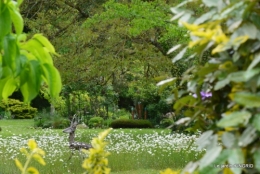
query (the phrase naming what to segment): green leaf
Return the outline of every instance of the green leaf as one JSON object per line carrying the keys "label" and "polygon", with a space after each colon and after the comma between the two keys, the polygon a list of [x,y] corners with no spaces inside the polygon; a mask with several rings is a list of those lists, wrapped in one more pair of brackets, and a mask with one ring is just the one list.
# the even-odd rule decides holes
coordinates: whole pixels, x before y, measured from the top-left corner
{"label": "green leaf", "polygon": [[217,12],[217,11],[213,9],[208,12],[204,14],[195,20],[194,24],[200,25],[199,24],[203,23],[209,19],[211,19],[213,15]]}
{"label": "green leaf", "polygon": [[174,57],[172,61],[174,63],[179,60],[182,59],[188,47],[186,47]]}
{"label": "green leaf", "polygon": [[15,90],[17,86],[15,79],[14,80],[11,76],[11,78],[7,78],[7,80],[4,84],[2,83],[0,84],[4,86],[2,90],[2,96],[5,101]]}
{"label": "green leaf", "polygon": [[222,150],[222,147],[221,146],[217,146],[217,147],[209,149],[209,151],[208,149],[205,155],[204,155],[200,161],[200,167],[199,165],[200,170],[209,165],[218,157]]}
{"label": "green leaf", "polygon": [[167,53],[168,54],[172,53],[173,52],[181,47],[181,44],[177,44],[179,45],[176,45],[170,49]]}
{"label": "green leaf", "polygon": [[20,76],[21,82],[21,86],[20,88],[23,95],[24,101],[25,102],[29,102],[34,98],[36,97],[40,89],[41,81],[41,76],[42,72],[41,67],[38,61],[34,60],[30,61],[29,61],[26,66],[24,66],[23,70]]}
{"label": "green leaf", "polygon": [[218,1],[206,0],[202,0],[204,4],[208,7],[217,7],[218,5]]}
{"label": "green leaf", "polygon": [[198,145],[199,149],[203,149],[205,148],[210,144],[212,135],[213,135],[213,131],[211,130],[205,132],[197,139],[196,144]]}
{"label": "green leaf", "polygon": [[239,92],[234,94],[234,98],[233,100],[239,104],[240,104],[248,108],[259,107],[260,107],[260,96],[259,94],[255,94],[248,92]]}
{"label": "green leaf", "polygon": [[[230,152],[229,155],[228,160],[229,164],[233,164],[231,165],[238,164],[244,164],[245,162],[243,154],[242,149],[238,148],[234,149],[232,149],[228,152]],[[242,172],[242,168],[236,168],[232,167],[231,169],[234,173],[235,174],[240,174]]]}
{"label": "green leaf", "polygon": [[43,46],[47,48],[49,52],[54,53],[55,53],[55,49],[51,43],[50,43],[48,39],[41,34],[35,34],[33,37],[33,39],[35,39],[39,41]]}
{"label": "green leaf", "polygon": [[12,70],[14,73],[16,70],[16,68],[19,63],[19,59],[17,59],[18,52],[18,48],[16,42],[16,38],[12,35],[8,35],[4,37],[4,49],[3,62],[3,66],[9,66]]}
{"label": "green leaf", "polygon": [[228,148],[230,148],[234,146],[236,139],[236,137],[234,136],[235,135],[229,132],[225,132],[222,136],[222,141],[224,146]]}
{"label": "green leaf", "polygon": [[28,58],[33,59],[29,57],[33,57],[40,61],[40,62],[44,64],[45,63],[51,64],[52,66],[53,62],[52,58],[49,53],[45,48],[44,50],[44,48],[42,44],[43,43],[41,43],[36,39],[30,39],[27,43],[22,46],[21,48],[26,50],[33,55],[26,55]]}
{"label": "green leaf", "polygon": [[233,112],[229,114],[222,114],[223,117],[217,124],[218,127],[222,127],[224,128],[228,127],[239,126],[241,124],[246,125],[251,116],[251,113],[247,111],[236,111],[238,112]]}
{"label": "green leaf", "polygon": [[259,132],[260,130],[260,114],[257,114],[253,116],[252,124]]}
{"label": "green leaf", "polygon": [[230,80],[227,78],[224,79],[219,81],[218,81],[214,87],[214,90],[218,90],[221,89],[230,83]]}
{"label": "green leaf", "polygon": [[220,155],[213,161],[215,162],[212,162],[212,164],[205,167],[198,172],[201,174],[205,174],[218,173],[219,170],[220,172],[221,168],[221,164],[225,164],[225,163],[228,158],[230,149],[229,151],[229,149],[226,149],[222,150]]}
{"label": "green leaf", "polygon": [[259,148],[253,153],[254,163],[254,167],[256,167],[256,168],[260,173],[260,149]]}
{"label": "green leaf", "polygon": [[1,41],[5,35],[6,35],[11,32],[11,26],[12,26],[10,14],[8,9],[7,9],[5,4],[2,4],[2,9],[0,9],[1,10],[0,19],[0,43]]}
{"label": "green leaf", "polygon": [[246,146],[253,142],[257,137],[256,130],[253,126],[249,125],[248,126],[244,131],[239,139],[239,146],[245,147]]}
{"label": "green leaf", "polygon": [[227,77],[230,81],[237,82],[245,82],[249,81],[252,77],[258,74],[259,74],[260,70],[260,69],[249,69],[251,70],[243,71],[239,71],[229,74],[229,76]]}
{"label": "green leaf", "polygon": [[254,58],[250,65],[248,66],[247,70],[250,70],[256,66],[260,61],[260,53],[256,53],[254,56]]}
{"label": "green leaf", "polygon": [[61,89],[62,88],[60,75],[57,69],[53,66],[49,64],[43,64],[42,68],[43,68],[45,80],[49,88],[49,92],[51,96],[51,97],[55,98],[58,97],[59,93],[60,93]]}
{"label": "green leaf", "polygon": [[24,22],[23,24],[23,19],[21,15],[16,9],[9,6],[9,9],[12,21],[14,25],[14,27],[16,31],[16,32],[18,35],[22,33],[23,32]]}

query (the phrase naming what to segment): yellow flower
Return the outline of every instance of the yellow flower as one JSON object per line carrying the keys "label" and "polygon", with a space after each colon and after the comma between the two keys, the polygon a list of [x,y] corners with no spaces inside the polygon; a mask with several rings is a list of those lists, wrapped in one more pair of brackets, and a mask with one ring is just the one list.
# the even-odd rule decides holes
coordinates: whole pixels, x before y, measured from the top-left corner
{"label": "yellow flower", "polygon": [[46,164],[43,158],[41,158],[43,157],[38,154],[34,154],[33,157],[36,161],[37,161],[42,165],[46,165]]}
{"label": "yellow flower", "polygon": [[33,167],[29,167],[27,170],[27,173],[34,174],[39,174],[38,170],[37,169]]}
{"label": "yellow flower", "polygon": [[168,167],[165,171],[161,171],[160,174],[180,174],[180,170],[176,171],[174,171],[169,168]]}
{"label": "yellow flower", "polygon": [[15,161],[16,166],[22,171],[23,171],[23,166],[20,161],[16,158]]}
{"label": "yellow flower", "polygon": [[28,139],[28,146],[31,150],[35,150],[33,149],[37,148],[37,144],[34,139],[30,139],[29,141]]}
{"label": "yellow flower", "polygon": [[190,24],[186,22],[181,22],[187,29],[191,31],[195,31],[201,28],[201,26],[193,24]]}

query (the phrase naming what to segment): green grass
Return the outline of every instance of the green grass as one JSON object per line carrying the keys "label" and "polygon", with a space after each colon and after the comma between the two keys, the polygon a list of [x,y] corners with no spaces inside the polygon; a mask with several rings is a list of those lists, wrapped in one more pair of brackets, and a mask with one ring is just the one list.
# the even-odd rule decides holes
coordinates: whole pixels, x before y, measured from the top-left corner
{"label": "green grass", "polygon": [[[155,174],[167,168],[171,168],[177,170],[183,168],[189,161],[198,159],[201,155],[201,153],[192,150],[188,150],[186,146],[183,145],[188,143],[179,143],[173,146],[166,143],[172,140],[172,138],[166,139],[171,136],[171,135],[169,130],[161,129],[115,129],[107,136],[108,145],[108,149],[111,154],[108,158],[109,160],[109,166],[111,169],[111,174]],[[26,160],[24,156],[20,154],[19,150],[22,146],[26,146],[26,141],[31,138],[34,138],[42,149],[46,151],[46,166],[41,166],[35,162],[32,162],[32,166],[34,166],[39,170],[41,174],[50,174],[83,173],[84,171],[81,166],[82,160],[80,152],[76,152],[70,161],[67,161],[71,153],[71,152],[67,146],[67,141],[68,135],[63,133],[60,129],[53,130],[49,129],[34,129],[34,124],[33,120],[0,120],[0,126],[2,130],[0,133],[0,162],[0,174],[15,174],[19,172],[14,163],[13,158],[17,157],[23,164]],[[78,129],[76,132],[76,140],[83,142],[91,142],[92,137],[96,137],[99,132],[104,131],[101,129]],[[181,138],[176,138],[177,142]],[[185,135],[177,135],[181,137]],[[171,142],[175,144],[175,140]]]}

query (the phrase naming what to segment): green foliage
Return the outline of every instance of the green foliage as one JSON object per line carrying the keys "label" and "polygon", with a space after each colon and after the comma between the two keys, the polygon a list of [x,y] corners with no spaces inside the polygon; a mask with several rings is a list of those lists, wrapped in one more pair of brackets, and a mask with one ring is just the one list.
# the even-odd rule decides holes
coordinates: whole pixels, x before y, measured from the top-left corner
{"label": "green foliage", "polygon": [[163,119],[162,121],[161,119],[160,125],[161,127],[166,128],[173,124],[174,123],[173,119]]}
{"label": "green foliage", "polygon": [[[61,81],[59,73],[53,64],[53,61],[51,55],[56,53],[54,48],[47,38],[40,34],[33,35],[31,39],[27,40],[25,34],[23,34],[24,23],[20,13],[19,8],[21,1],[17,2],[12,0],[7,0],[5,1],[0,1],[0,23],[1,27],[0,32],[0,71],[1,69],[0,78],[0,99],[7,99],[16,89],[20,89],[25,102],[29,102],[36,97],[40,89],[40,86],[45,82],[48,86],[48,91],[52,97],[57,97],[61,89]],[[12,28],[14,25],[14,31]]]}
{"label": "green foliage", "polygon": [[104,120],[102,117],[92,117],[88,122],[88,126],[91,128],[101,128],[103,126]]}
{"label": "green foliage", "polygon": [[112,121],[111,126],[113,128],[151,128],[153,127],[150,121],[148,120],[140,120],[124,119],[119,119]]}
{"label": "green foliage", "polygon": [[34,108],[27,104],[25,104],[25,103],[15,99],[9,99],[7,100],[2,100],[0,103],[0,108],[5,111],[5,113],[6,117],[11,118],[11,117],[17,119],[23,119],[34,118],[37,112],[37,108]]}
{"label": "green foliage", "polygon": [[[188,171],[192,174],[195,170],[200,173],[217,173],[221,172],[228,173],[260,173],[259,168],[217,168],[213,165],[220,164],[254,164],[255,167],[260,162],[259,153],[259,142],[257,138],[259,134],[259,99],[259,68],[260,40],[259,35],[260,31],[259,18],[259,12],[260,6],[259,1],[251,1],[243,0],[238,2],[233,0],[229,1],[217,1],[203,0],[199,5],[209,9],[203,15],[194,17],[194,12],[184,8],[184,4],[188,4],[192,1],[185,1],[179,5],[171,9],[175,15],[173,19],[179,19],[179,24],[188,29],[190,37],[190,42],[186,45],[177,46],[172,48],[171,51],[175,51],[181,49],[177,55],[173,58],[173,62],[184,60],[196,59],[197,63],[190,67],[182,76],[181,84],[184,85],[181,91],[176,88],[174,96],[176,100],[173,108],[178,112],[184,111],[184,115],[189,117],[188,122],[193,122],[193,127],[189,129],[195,131],[199,129],[203,131],[208,130],[204,132],[198,141],[200,148],[204,148],[208,150],[198,163],[191,163],[185,168],[183,172]],[[195,54],[193,57],[186,57],[184,53],[188,50]],[[205,98],[201,92],[207,92],[211,94],[211,97]],[[197,97],[191,95],[195,93]],[[208,58],[204,59],[205,54]]]}
{"label": "green foliage", "polygon": [[52,115],[49,113],[45,111],[44,111],[37,114],[37,117],[35,117],[34,124],[37,127],[47,128],[60,129],[65,128],[69,126],[70,122],[69,120],[63,117],[58,114]]}

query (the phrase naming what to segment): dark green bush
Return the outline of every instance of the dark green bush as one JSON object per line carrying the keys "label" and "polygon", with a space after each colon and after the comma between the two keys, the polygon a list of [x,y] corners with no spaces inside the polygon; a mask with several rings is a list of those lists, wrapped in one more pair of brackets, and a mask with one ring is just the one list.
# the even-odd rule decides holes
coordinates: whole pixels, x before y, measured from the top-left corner
{"label": "dark green bush", "polygon": [[34,108],[29,105],[22,102],[18,100],[14,99],[9,99],[6,101],[2,101],[0,102],[0,106],[1,110],[2,110],[6,111],[11,112],[12,118],[19,119],[29,119],[34,118],[37,112],[37,108]]}
{"label": "dark green bush", "polygon": [[153,127],[151,122],[148,120],[140,120],[124,119],[119,119],[112,121],[111,126],[113,128],[151,128]]}
{"label": "dark green bush", "polygon": [[46,112],[40,112],[35,118],[35,127],[49,128],[60,129],[68,127],[70,123],[69,119],[63,117],[59,115],[51,115],[50,113]]}
{"label": "dark green bush", "polygon": [[101,117],[92,117],[88,122],[88,124],[89,128],[93,128],[102,127],[104,122],[104,119]]}
{"label": "dark green bush", "polygon": [[168,127],[174,123],[173,119],[170,119],[166,118],[162,120],[161,119],[160,126],[161,127],[165,128]]}

